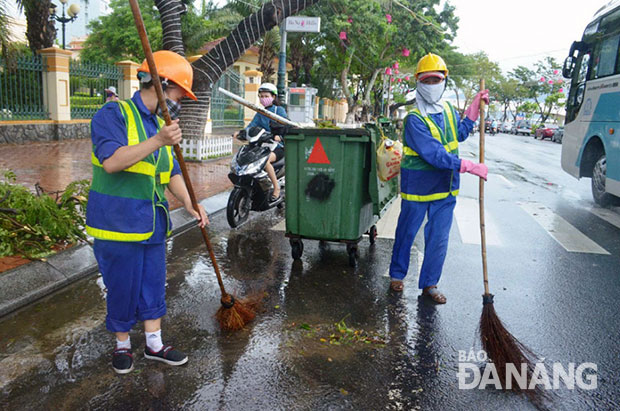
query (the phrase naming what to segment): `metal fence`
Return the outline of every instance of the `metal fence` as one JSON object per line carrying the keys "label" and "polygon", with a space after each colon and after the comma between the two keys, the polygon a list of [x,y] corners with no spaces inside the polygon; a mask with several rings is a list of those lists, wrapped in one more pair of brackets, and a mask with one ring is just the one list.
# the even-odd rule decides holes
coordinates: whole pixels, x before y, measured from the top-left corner
{"label": "metal fence", "polygon": [[211,119],[214,127],[237,127],[242,128],[244,125],[244,111],[243,107],[229,98],[218,92],[218,88],[221,87],[241,97],[245,97],[245,81],[242,75],[233,70],[227,70],[216,83],[212,93],[211,108]]}
{"label": "metal fence", "polygon": [[105,103],[106,99],[105,89],[113,85],[118,90],[119,86],[118,82],[122,77],[122,73],[119,67],[112,65],[97,64],[77,61],[72,60],[70,64],[70,85],[71,119],[77,119],[92,118],[99,108]]}
{"label": "metal fence", "polygon": [[15,120],[48,119],[49,115],[43,101],[43,79],[44,65],[40,56],[24,56],[6,60],[0,58],[0,121]]}

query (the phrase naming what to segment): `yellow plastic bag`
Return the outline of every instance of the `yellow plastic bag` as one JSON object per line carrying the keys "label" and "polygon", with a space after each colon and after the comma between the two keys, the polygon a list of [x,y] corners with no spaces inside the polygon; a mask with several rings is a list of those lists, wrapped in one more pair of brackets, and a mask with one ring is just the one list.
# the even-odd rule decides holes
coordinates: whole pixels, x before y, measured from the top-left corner
{"label": "yellow plastic bag", "polygon": [[394,141],[387,138],[383,138],[382,141],[377,150],[377,168],[378,176],[381,181],[388,181],[397,176],[400,172],[400,165],[403,149],[401,141]]}

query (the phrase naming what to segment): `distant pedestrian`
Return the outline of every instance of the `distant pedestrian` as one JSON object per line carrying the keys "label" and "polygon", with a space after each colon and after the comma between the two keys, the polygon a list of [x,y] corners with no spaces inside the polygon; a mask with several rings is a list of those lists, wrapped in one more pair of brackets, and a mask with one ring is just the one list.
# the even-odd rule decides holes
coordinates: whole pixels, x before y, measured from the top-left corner
{"label": "distant pedestrian", "polygon": [[113,101],[117,101],[119,100],[116,88],[114,86],[110,86],[104,90],[106,93],[106,102]]}
{"label": "distant pedestrian", "polygon": [[[146,60],[138,70],[141,87],[131,99],[105,104],[94,116],[91,123],[93,176],[86,213],[86,232],[95,238],[93,248],[107,291],[107,305],[106,328],[116,334],[116,346],[112,358],[113,369],[120,374],[127,374],[134,368],[129,332],[138,321],[143,321],[146,339],[145,358],[173,365],[182,365],[189,359],[184,353],[162,342],[161,321],[167,310],[165,298],[166,270],[166,237],[172,232],[169,209],[164,192],[167,188],[199,222],[200,227],[209,223],[202,205],[199,213],[194,210],[178,164],[170,147],[181,142],[182,134],[177,119],[169,126],[158,116],[158,99]],[[160,51],[153,54],[159,72],[170,113],[179,113],[181,98],[186,97],[198,100],[191,90],[193,75],[191,66],[185,58],[171,51]]]}
{"label": "distant pedestrian", "polygon": [[442,304],[446,302],[446,298],[437,288],[447,251],[449,234],[459,187],[459,173],[468,172],[486,179],[488,170],[487,166],[458,158],[458,143],[467,138],[477,119],[481,100],[488,101],[488,90],[478,92],[469,108],[465,110],[465,118],[461,120],[453,106],[447,102],[442,103],[441,99],[446,88],[448,69],[441,56],[429,53],[418,62],[415,76],[417,80],[416,107],[405,119],[403,158],[401,162],[401,210],[398,221],[390,268],[391,289],[399,293],[404,289],[403,280],[408,271],[412,244],[426,216],[424,259],[419,278],[418,287],[435,302]]}

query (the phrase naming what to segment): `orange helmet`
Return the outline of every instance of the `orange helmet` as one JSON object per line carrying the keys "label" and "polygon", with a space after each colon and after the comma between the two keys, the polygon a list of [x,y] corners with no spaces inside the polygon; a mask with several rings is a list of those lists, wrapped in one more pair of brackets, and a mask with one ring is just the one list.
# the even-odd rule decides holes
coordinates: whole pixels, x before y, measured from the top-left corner
{"label": "orange helmet", "polygon": [[[159,76],[173,82],[183,89],[188,97],[194,100],[198,100],[194,94],[191,89],[193,81],[193,70],[189,62],[182,56],[174,52],[167,50],[159,50],[161,51],[154,52],[153,55]],[[137,71],[149,73],[149,68],[146,58]]]}

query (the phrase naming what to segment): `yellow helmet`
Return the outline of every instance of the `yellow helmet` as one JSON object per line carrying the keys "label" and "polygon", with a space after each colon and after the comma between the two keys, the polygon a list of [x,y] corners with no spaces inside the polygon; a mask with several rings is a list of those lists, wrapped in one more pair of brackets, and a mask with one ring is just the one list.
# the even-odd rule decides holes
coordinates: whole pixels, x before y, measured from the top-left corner
{"label": "yellow helmet", "polygon": [[417,80],[420,73],[432,71],[442,71],[447,77],[448,73],[448,69],[443,59],[438,55],[432,53],[428,53],[418,61],[415,76]]}

